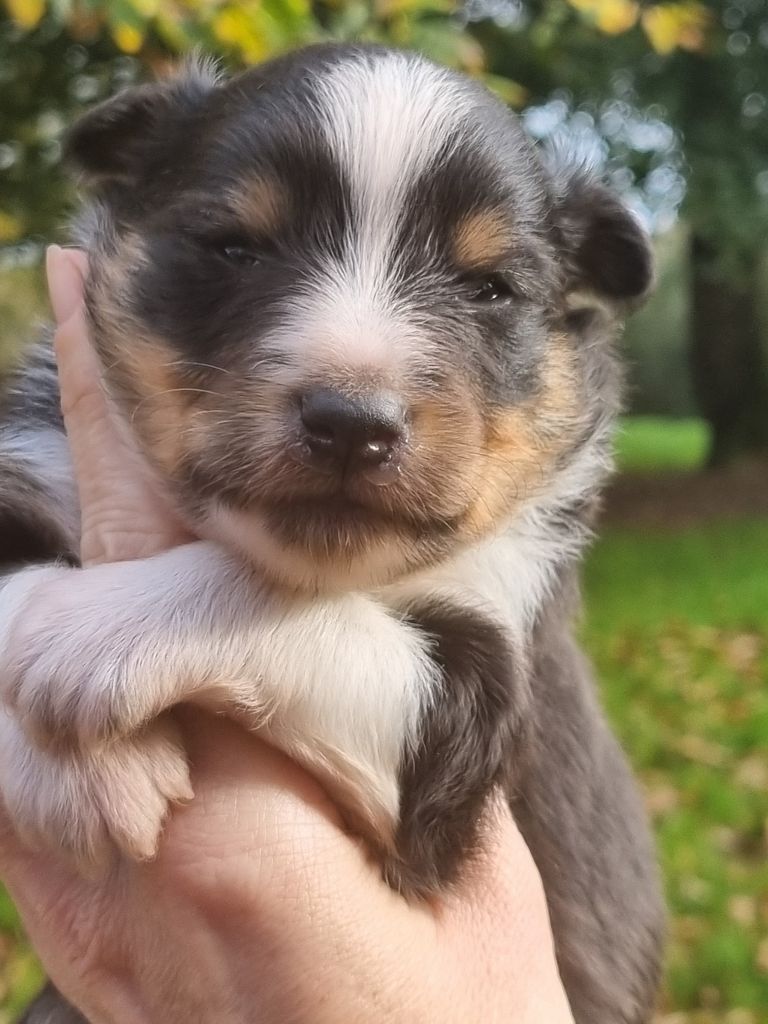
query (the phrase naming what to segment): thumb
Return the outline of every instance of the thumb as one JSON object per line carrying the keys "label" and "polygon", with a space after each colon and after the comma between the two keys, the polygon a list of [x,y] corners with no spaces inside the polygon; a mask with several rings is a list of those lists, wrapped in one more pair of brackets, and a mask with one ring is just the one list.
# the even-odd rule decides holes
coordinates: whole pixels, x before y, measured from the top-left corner
{"label": "thumb", "polygon": [[105,430],[108,422],[108,411],[105,398],[100,386],[100,373],[97,359],[87,339],[83,292],[88,269],[86,256],[83,252],[52,246],[46,252],[46,269],[50,298],[57,326],[54,338],[55,353],[58,368],[62,410],[73,456],[82,455],[97,424],[101,430]]}
{"label": "thumb", "polygon": [[83,292],[87,269],[86,253],[53,246],[47,252],[47,270],[50,298],[57,324],[54,342],[59,374],[62,411],[73,460],[81,506],[81,557],[83,564],[89,564],[146,557],[189,539],[152,479],[151,473],[112,410],[103,389],[99,361],[89,341]]}

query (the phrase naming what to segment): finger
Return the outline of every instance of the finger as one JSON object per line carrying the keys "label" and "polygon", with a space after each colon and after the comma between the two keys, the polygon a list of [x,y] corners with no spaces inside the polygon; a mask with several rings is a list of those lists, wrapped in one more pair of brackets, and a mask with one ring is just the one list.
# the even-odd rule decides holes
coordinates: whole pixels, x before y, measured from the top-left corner
{"label": "finger", "polygon": [[78,250],[65,250],[53,244],[46,252],[46,271],[52,308],[57,325],[62,325],[73,315],[83,300],[83,287],[88,270],[86,253]]}
{"label": "finger", "polygon": [[511,813],[503,793],[497,793],[490,800],[482,821],[476,849],[468,861],[458,883],[449,893],[443,903],[442,921],[460,935],[465,926],[500,916],[509,916],[513,907],[515,917],[523,920],[536,918],[546,921],[546,903],[542,881],[529,850]]}
{"label": "finger", "polygon": [[100,370],[97,357],[89,343],[83,294],[87,266],[84,253],[74,250],[66,250],[52,245],[47,252],[46,267],[51,303],[58,326],[54,336],[54,345],[58,369],[61,403],[71,447],[81,446],[88,441],[91,431],[97,428],[101,433],[109,424],[108,408],[100,381]]}
{"label": "finger", "polygon": [[[276,800],[278,816],[286,811],[285,798],[302,804],[307,817],[317,820],[321,827],[334,834],[346,831],[338,808],[315,778],[281,751],[244,729],[241,725],[221,715],[212,715],[190,706],[182,706],[176,711],[192,766],[194,788],[201,807],[204,803],[215,804],[219,813],[230,813],[229,803],[238,801],[242,812],[244,798],[263,809],[266,801]],[[226,836],[227,843],[237,837],[237,821],[234,830]],[[210,826],[201,811],[199,824],[207,830]],[[211,827],[212,838],[218,841],[223,835]],[[241,815],[239,823],[250,829],[250,824]],[[245,838],[246,844],[253,840],[251,836]]]}
{"label": "finger", "polygon": [[20,840],[11,825],[5,807],[0,803],[0,876],[18,908],[26,918],[33,920],[48,913],[49,907],[55,904],[60,894],[78,886],[79,881],[65,861],[48,850],[31,848]]}
{"label": "finger", "polygon": [[58,324],[54,341],[59,373],[62,412],[72,454],[80,501],[82,530],[81,557],[84,565],[146,557],[190,539],[189,532],[181,526],[168,501],[156,485],[147,467],[109,403],[102,384],[100,363],[89,341],[83,293],[87,264],[86,256],[82,252],[51,247],[48,253],[47,266],[51,301]]}

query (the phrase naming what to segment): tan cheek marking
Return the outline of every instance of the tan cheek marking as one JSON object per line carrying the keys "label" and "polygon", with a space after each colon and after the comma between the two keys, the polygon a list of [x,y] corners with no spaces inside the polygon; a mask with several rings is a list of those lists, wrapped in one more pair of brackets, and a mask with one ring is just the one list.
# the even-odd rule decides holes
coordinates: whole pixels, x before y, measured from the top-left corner
{"label": "tan cheek marking", "polygon": [[95,264],[88,286],[89,304],[99,328],[95,337],[108,386],[116,398],[132,432],[137,436],[148,456],[158,469],[170,476],[176,472],[182,459],[193,451],[204,450],[209,432],[198,407],[202,393],[216,387],[184,374],[177,352],[161,339],[146,335],[145,327],[130,315],[131,275],[147,261],[142,239],[134,235],[121,237],[118,251]]}
{"label": "tan cheek marking", "polygon": [[475,478],[478,456],[482,452],[485,429],[474,396],[457,381],[444,381],[434,400],[418,403],[411,409],[413,434],[416,440],[413,452],[414,461],[412,485],[414,498],[433,513],[451,521],[461,515],[476,492],[479,485]]}
{"label": "tan cheek marking", "polygon": [[283,189],[273,180],[266,178],[253,177],[242,182],[229,193],[230,204],[244,224],[257,234],[274,233],[284,224],[288,206],[288,198]]}
{"label": "tan cheek marking", "polygon": [[579,427],[582,406],[575,363],[575,353],[563,337],[558,336],[553,339],[543,371],[541,385],[537,393],[518,407],[494,417],[489,423],[486,437],[484,466],[479,481],[479,495],[465,519],[462,532],[473,538],[486,534],[523,502],[545,486],[549,480],[557,458],[566,450],[574,433]]}
{"label": "tan cheek marking", "polygon": [[470,269],[479,268],[486,268],[502,258],[508,251],[513,241],[512,228],[507,217],[503,211],[493,209],[468,215],[457,227],[454,237],[454,254],[458,263]]}
{"label": "tan cheek marking", "polygon": [[141,442],[152,462],[168,476],[173,476],[186,452],[187,435],[193,407],[200,393],[185,381],[175,365],[178,356],[160,340],[131,337],[112,341],[113,366],[107,376],[115,385],[130,426]]}

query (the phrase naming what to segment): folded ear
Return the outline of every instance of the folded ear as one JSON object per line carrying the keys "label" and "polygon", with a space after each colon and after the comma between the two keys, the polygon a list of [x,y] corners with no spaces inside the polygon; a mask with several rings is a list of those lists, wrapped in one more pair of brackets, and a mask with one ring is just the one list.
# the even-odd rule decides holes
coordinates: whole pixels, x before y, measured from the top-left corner
{"label": "folded ear", "polygon": [[64,157],[92,185],[115,183],[133,184],[154,161],[161,150],[171,144],[217,84],[218,77],[212,63],[195,59],[186,63],[176,75],[164,81],[129,88],[90,110],[74,125],[65,142]]}
{"label": "folded ear", "polygon": [[606,300],[619,302],[639,299],[648,292],[653,281],[653,258],[649,237],[634,216],[612,192],[587,172],[578,171],[568,175],[558,174],[554,180],[556,235],[561,248],[567,275],[566,287],[569,291],[586,290]]}

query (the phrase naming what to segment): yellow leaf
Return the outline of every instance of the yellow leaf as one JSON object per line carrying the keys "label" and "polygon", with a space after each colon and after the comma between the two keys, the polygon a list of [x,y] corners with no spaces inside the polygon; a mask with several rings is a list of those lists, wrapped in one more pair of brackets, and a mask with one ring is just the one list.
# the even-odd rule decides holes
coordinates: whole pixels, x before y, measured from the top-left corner
{"label": "yellow leaf", "polygon": [[175,16],[169,16],[167,12],[163,11],[158,16],[155,23],[157,30],[160,35],[170,47],[172,51],[179,53],[183,52],[189,48],[190,42],[189,38],[182,24],[176,20]]}
{"label": "yellow leaf", "polygon": [[22,224],[18,218],[1,210],[0,211],[0,242],[5,244],[15,242],[21,237],[22,231]]}
{"label": "yellow leaf", "polygon": [[423,0],[376,0],[374,6],[377,17],[384,18],[391,17],[397,14],[406,13],[413,13],[418,14],[427,11],[431,13],[437,12],[446,14],[455,13],[456,3],[452,0],[431,0],[427,3]]}
{"label": "yellow leaf", "polygon": [[270,51],[269,43],[263,32],[259,31],[256,21],[255,12],[249,13],[241,8],[229,6],[222,9],[213,19],[211,25],[216,37],[220,42],[237,48],[246,60],[255,62],[263,59],[269,55]]}
{"label": "yellow leaf", "polygon": [[634,26],[637,20],[639,11],[639,4],[633,0],[569,0],[572,6],[589,17],[603,33],[611,35],[617,35],[627,31]]}
{"label": "yellow leaf", "polygon": [[642,24],[647,36],[653,47],[659,54],[667,54],[672,52],[677,48],[678,32],[677,20],[672,12],[667,8],[655,7],[643,13]]}
{"label": "yellow leaf", "polygon": [[523,86],[516,82],[501,76],[486,74],[483,77],[483,82],[505,102],[518,109],[524,105],[528,98],[528,92]]}
{"label": "yellow leaf", "polygon": [[114,40],[122,52],[130,54],[138,53],[141,49],[144,39],[143,34],[134,27],[125,23],[118,23],[112,26],[111,31]]}
{"label": "yellow leaf", "polygon": [[635,25],[638,15],[638,4],[629,0],[616,0],[612,3],[604,3],[597,17],[597,25],[605,34],[617,35],[627,31]]}
{"label": "yellow leaf", "polygon": [[706,31],[710,23],[711,18],[709,10],[698,2],[682,2],[684,3],[659,4],[643,12],[642,19],[643,28],[651,44],[657,53],[664,55],[671,53],[678,48],[694,51],[702,50],[706,40]]}
{"label": "yellow leaf", "polygon": [[6,5],[12,18],[17,24],[26,29],[32,29],[37,25],[43,16],[46,8],[45,0],[6,0]]}
{"label": "yellow leaf", "polygon": [[154,17],[158,14],[160,5],[159,0],[132,0],[131,7],[140,15],[147,20]]}

